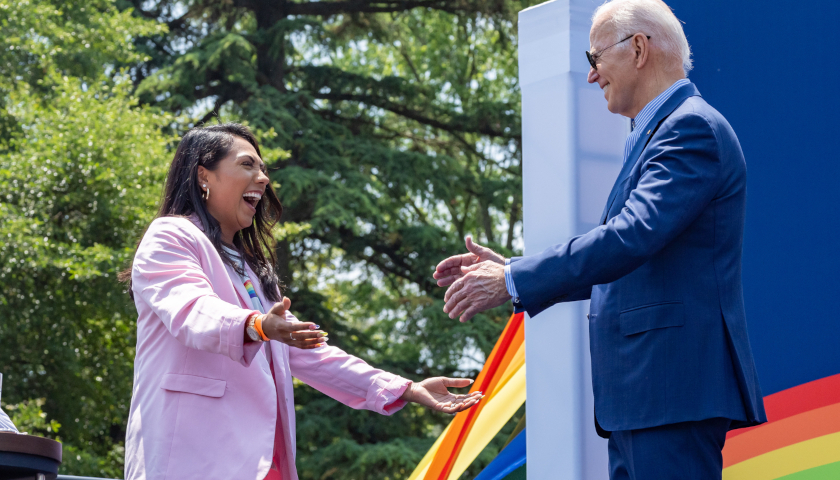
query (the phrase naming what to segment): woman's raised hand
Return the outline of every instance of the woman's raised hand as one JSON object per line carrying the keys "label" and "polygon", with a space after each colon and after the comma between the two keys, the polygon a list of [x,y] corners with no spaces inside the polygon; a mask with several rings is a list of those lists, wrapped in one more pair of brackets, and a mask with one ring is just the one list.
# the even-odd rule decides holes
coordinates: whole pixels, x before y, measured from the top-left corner
{"label": "woman's raised hand", "polygon": [[327,333],[322,331],[318,330],[318,326],[310,322],[290,322],[286,320],[286,312],[290,307],[291,303],[288,298],[283,298],[281,302],[276,302],[263,319],[262,326],[265,335],[271,339],[301,349],[311,349],[319,347],[328,340]]}
{"label": "woman's raised hand", "polygon": [[481,391],[468,394],[454,394],[448,391],[447,387],[462,388],[470,385],[472,381],[468,379],[461,379],[441,377],[433,377],[418,383],[412,383],[405,391],[401,397],[405,401],[417,403],[442,412],[453,414],[467,409],[478,403],[484,397]]}

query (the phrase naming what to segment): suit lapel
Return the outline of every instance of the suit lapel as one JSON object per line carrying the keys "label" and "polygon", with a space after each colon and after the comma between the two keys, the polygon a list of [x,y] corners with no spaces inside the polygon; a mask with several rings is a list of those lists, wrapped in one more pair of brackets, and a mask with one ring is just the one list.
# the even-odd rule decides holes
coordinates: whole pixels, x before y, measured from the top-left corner
{"label": "suit lapel", "polygon": [[645,128],[647,129],[640,137],[629,154],[615,182],[600,221],[602,225],[606,223],[608,215],[624,181],[633,170],[641,155],[652,137],[663,121],[667,117],[679,106],[687,99],[692,96],[700,96],[699,92],[692,82],[677,89],[657,111]]}

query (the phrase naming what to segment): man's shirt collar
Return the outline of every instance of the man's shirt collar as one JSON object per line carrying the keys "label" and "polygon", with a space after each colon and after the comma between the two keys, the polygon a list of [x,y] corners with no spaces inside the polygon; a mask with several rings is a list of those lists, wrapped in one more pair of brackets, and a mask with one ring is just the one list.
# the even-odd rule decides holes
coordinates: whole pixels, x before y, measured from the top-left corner
{"label": "man's shirt collar", "polygon": [[641,135],[647,128],[648,124],[658,110],[672,95],[677,90],[681,87],[690,83],[688,79],[680,79],[652,100],[639,112],[635,118],[631,119],[631,132],[626,141],[623,160],[626,162],[627,158]]}

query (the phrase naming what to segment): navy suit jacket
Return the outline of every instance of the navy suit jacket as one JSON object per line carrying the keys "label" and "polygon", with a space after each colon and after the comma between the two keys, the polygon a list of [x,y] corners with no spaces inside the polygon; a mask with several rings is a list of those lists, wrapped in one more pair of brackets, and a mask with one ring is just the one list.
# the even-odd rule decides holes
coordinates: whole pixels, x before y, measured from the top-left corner
{"label": "navy suit jacket", "polygon": [[612,189],[598,228],[535,255],[511,259],[511,272],[519,298],[518,308],[533,317],[555,303],[591,298],[589,321],[596,422],[607,431],[628,430],[719,417],[733,419],[732,429],[766,422],[763,402],[747,332],[741,278],[746,192],[746,164],[737,137],[725,118],[703,100],[693,83],[679,88],[657,111],[626,161]]}

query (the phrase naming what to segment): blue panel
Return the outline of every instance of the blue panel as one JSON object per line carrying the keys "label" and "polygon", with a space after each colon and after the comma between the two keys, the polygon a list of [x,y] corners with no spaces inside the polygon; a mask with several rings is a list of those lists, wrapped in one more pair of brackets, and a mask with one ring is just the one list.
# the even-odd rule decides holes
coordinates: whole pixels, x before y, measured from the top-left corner
{"label": "blue panel", "polygon": [[521,431],[499,454],[474,480],[501,480],[503,479],[526,463],[526,428]]}
{"label": "blue panel", "polygon": [[39,455],[2,451],[0,454],[0,478],[34,478],[37,473],[52,474],[57,473],[60,462]]}
{"label": "blue panel", "polygon": [[840,232],[840,123],[837,119],[840,99],[838,51],[840,47],[840,2],[829,0],[800,2],[729,0],[666,0],[683,23],[697,65],[690,76],[706,100],[729,120],[740,139],[748,165],[748,206],[744,261],[744,281],[747,317],[752,344],[764,395],[768,395],[808,381],[840,373]]}

